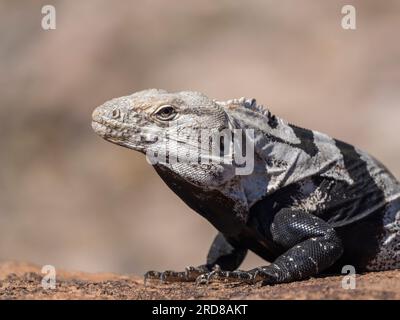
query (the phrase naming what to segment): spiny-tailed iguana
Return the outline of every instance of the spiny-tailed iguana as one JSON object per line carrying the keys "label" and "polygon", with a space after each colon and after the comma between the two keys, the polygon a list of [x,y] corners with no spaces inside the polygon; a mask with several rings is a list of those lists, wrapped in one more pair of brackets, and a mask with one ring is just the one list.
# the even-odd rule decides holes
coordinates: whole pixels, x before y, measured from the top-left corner
{"label": "spiny-tailed iguana", "polygon": [[[151,89],[111,100],[94,109],[92,126],[94,131],[108,141],[147,154],[156,171],[166,183],[187,205],[207,219],[219,232],[212,245],[205,264],[199,267],[189,267],[183,272],[148,272],[145,278],[159,278],[169,281],[206,281],[217,279],[273,284],[301,280],[323,273],[340,271],[344,265],[353,265],[358,272],[400,268],[400,184],[382,164],[366,153],[353,146],[319,132],[297,127],[276,116],[253,99],[213,100],[200,93],[190,91],[171,93],[163,90]],[[237,270],[249,249],[271,264],[248,271]],[[252,152],[245,157],[246,163],[237,160],[245,147],[243,140]],[[214,133],[224,133],[217,139],[212,138]],[[215,152],[214,146],[219,145],[219,152]],[[250,163],[250,171],[244,168]]]}

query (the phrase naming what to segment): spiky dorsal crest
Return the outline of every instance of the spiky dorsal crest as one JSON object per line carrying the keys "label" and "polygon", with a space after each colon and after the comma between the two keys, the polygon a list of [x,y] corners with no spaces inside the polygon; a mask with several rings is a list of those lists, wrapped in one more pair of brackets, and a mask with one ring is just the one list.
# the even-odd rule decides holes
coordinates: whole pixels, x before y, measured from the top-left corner
{"label": "spiky dorsal crest", "polygon": [[250,99],[243,97],[242,97],[238,99],[233,99],[225,101],[215,101],[215,102],[229,106],[240,106],[257,113],[262,115],[266,117],[269,125],[272,127],[276,127],[278,123],[277,117],[271,113],[271,111],[267,108],[262,105],[258,104],[257,103],[256,99],[252,98]]}

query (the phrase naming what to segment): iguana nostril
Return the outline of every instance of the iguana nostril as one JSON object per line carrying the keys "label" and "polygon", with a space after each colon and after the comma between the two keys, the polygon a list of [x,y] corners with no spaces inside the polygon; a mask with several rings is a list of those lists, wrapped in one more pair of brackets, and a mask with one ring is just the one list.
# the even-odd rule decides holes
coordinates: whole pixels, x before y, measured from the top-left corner
{"label": "iguana nostril", "polygon": [[111,114],[113,119],[116,119],[120,117],[120,111],[119,109],[115,109],[111,112],[113,113]]}

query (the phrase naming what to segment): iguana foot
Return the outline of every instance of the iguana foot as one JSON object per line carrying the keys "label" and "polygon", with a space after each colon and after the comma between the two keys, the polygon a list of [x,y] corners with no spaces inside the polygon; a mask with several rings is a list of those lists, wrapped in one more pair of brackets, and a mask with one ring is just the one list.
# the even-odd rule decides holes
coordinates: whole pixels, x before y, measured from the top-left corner
{"label": "iguana foot", "polygon": [[195,267],[189,266],[185,268],[185,271],[178,272],[176,271],[170,271],[170,270],[162,272],[156,271],[149,271],[145,273],[144,278],[145,284],[149,280],[158,280],[164,282],[194,282],[197,278],[203,274],[207,273],[209,271],[203,266]]}
{"label": "iguana foot", "polygon": [[231,282],[240,282],[253,283],[254,273],[247,271],[236,270],[234,271],[225,271],[221,270],[217,265],[213,270],[213,271],[205,273],[199,276],[196,280],[196,284],[207,284],[214,281]]}
{"label": "iguana foot", "polygon": [[199,276],[196,280],[196,284],[207,284],[214,281],[231,282],[241,282],[249,284],[255,284],[259,283],[262,285],[270,285],[275,284],[279,282],[279,274],[271,265],[264,267],[260,267],[247,271],[240,270],[230,271],[224,271],[218,268],[214,268],[213,271],[205,273]]}

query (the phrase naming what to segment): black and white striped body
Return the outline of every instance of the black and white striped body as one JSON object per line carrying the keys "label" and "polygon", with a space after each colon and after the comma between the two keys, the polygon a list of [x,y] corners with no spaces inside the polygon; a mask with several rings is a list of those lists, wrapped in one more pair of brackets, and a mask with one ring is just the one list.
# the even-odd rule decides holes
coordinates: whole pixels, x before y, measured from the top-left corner
{"label": "black and white striped body", "polygon": [[[272,216],[284,207],[316,216],[331,225],[342,240],[344,251],[340,258],[333,266],[341,267],[346,264],[354,265],[358,271],[376,271],[400,268],[400,184],[396,179],[381,163],[365,152],[345,143],[318,132],[291,125],[267,112],[255,104],[255,100],[242,100],[236,101],[237,107],[232,108],[232,101],[227,111],[240,128],[253,128],[256,132],[256,153],[262,165],[266,164],[265,181],[260,183],[260,174],[255,173],[253,177],[239,177],[236,182],[244,190],[253,188],[257,191],[246,198],[249,209],[248,223],[258,219],[258,227],[266,215],[272,221]],[[270,117],[274,117],[274,124],[270,124]],[[260,231],[268,237],[268,230]],[[230,194],[222,188],[224,194]]]}

